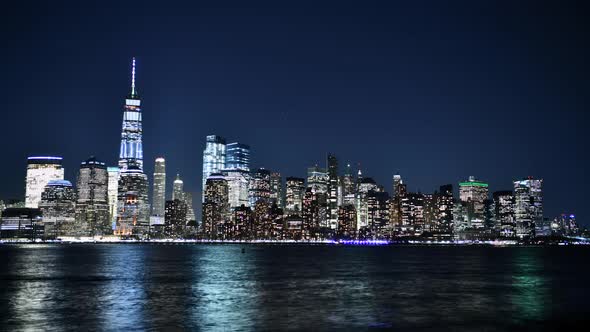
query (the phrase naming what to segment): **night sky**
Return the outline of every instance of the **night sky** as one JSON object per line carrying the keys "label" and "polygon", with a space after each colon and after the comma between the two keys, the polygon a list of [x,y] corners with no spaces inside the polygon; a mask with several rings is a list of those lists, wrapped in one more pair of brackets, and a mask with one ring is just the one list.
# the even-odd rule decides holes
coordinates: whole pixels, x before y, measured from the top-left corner
{"label": "night sky", "polygon": [[189,191],[199,192],[205,135],[216,134],[251,145],[253,165],[279,171],[285,176],[305,176],[307,166],[324,165],[326,152],[334,152],[342,163],[361,164],[363,174],[374,178],[390,192],[392,175],[398,170],[411,191],[431,192],[441,184],[456,183],[472,175],[490,183],[490,191],[512,189],[512,180],[529,176],[544,178],[545,215],[552,218],[562,212],[575,213],[581,223],[588,225],[587,194],[588,143],[589,11],[579,3],[557,2],[547,6],[538,1],[471,1],[291,2],[219,1],[176,3],[169,1],[121,1],[89,5],[84,2],[5,3],[1,14],[0,95],[2,156],[0,199],[23,198],[27,155],[63,155],[68,179],[75,183],[79,162],[93,155],[113,166],[117,162],[124,98],[129,93],[131,57],[137,56],[137,87],[142,100],[146,171],[151,179],[154,157],[165,156],[170,186],[175,172],[180,172]]}

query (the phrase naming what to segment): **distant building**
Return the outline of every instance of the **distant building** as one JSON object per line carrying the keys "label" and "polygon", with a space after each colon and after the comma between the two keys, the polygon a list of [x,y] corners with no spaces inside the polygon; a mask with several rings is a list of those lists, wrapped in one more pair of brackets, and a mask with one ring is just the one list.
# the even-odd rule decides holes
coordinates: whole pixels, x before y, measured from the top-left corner
{"label": "distant building", "polygon": [[210,135],[206,137],[206,143],[205,148],[203,152],[203,175],[202,180],[203,202],[205,201],[206,182],[209,176],[215,173],[219,173],[226,168],[226,142],[224,138],[219,136],[214,135]]}
{"label": "distant building", "polygon": [[328,185],[329,179],[327,171],[325,169],[321,168],[316,165],[312,167],[308,168],[307,175],[307,187],[311,189],[314,193],[328,194]]}
{"label": "distant building", "polygon": [[228,184],[229,194],[229,204],[231,208],[239,207],[243,205],[247,207],[249,206],[249,198],[248,200],[249,190],[250,174],[247,170],[233,169],[227,169],[223,171],[223,175],[226,180]]}
{"label": "distant building", "polygon": [[42,218],[42,213],[40,209],[26,208],[8,208],[2,211],[0,223],[0,239],[15,238],[29,239],[32,240],[43,238],[44,234],[43,235],[44,230]]}
{"label": "distant building", "polygon": [[493,193],[494,208],[496,224],[496,227],[499,231],[499,236],[502,237],[511,238],[516,236],[515,217],[514,213],[515,205],[515,200],[514,195],[512,191],[497,191]]}
{"label": "distant building", "polygon": [[75,221],[76,193],[70,181],[62,180],[52,180],[46,186],[42,194],[41,200],[39,204],[39,208],[42,213],[45,232],[45,238],[52,239],[73,234],[75,230]]}
{"label": "distant building", "polygon": [[374,191],[372,190],[367,193],[366,199],[367,201],[367,230],[366,235],[372,239],[383,239],[392,237],[393,229],[391,223],[390,225],[389,208],[389,204],[390,198],[387,192]]}
{"label": "distant building", "polygon": [[336,230],[338,223],[338,213],[339,191],[338,161],[335,155],[331,154],[328,154],[327,159],[328,190],[328,226],[332,229]]}
{"label": "distant building", "polygon": [[227,233],[228,231],[227,237],[232,239],[239,240],[248,240],[252,238],[253,220],[252,210],[248,206],[243,205],[235,208],[233,210],[230,226],[226,228]]}
{"label": "distant building", "polygon": [[240,170],[248,172],[250,171],[250,146],[242,143],[234,142],[226,145],[226,159],[224,169],[231,170]]}
{"label": "distant building", "polygon": [[64,180],[64,169],[62,166],[62,157],[42,156],[34,156],[28,158],[27,172],[26,177],[25,204],[26,208],[37,208],[41,199],[41,195],[47,184],[52,180]]}
{"label": "distant building", "polygon": [[184,200],[184,189],[183,180],[181,179],[179,174],[178,173],[173,183],[172,200]]}
{"label": "distant building", "polygon": [[270,199],[269,201],[271,205],[276,204],[279,208],[283,208],[283,186],[281,174],[277,172],[271,172],[270,177]]}
{"label": "distant building", "polygon": [[440,233],[446,234],[450,236],[452,234],[453,226],[453,212],[454,202],[453,187],[451,183],[446,185],[440,186],[439,191],[435,196],[437,211],[436,222],[434,226],[434,231]]}
{"label": "distant building", "polygon": [[567,236],[578,236],[580,233],[579,225],[577,224],[575,214],[562,214],[554,219],[551,225],[552,234],[556,235]]}
{"label": "distant building", "polygon": [[196,222],[196,217],[193,206],[193,197],[192,193],[188,192],[185,191],[183,197],[184,195],[184,203],[186,204],[187,208],[187,213],[186,217],[188,222]]}
{"label": "distant building", "polygon": [[203,235],[209,239],[215,239],[222,238],[226,234],[225,229],[229,214],[228,191],[228,185],[222,174],[218,173],[214,173],[207,178],[205,194],[205,201],[203,205]]}
{"label": "distant building", "polygon": [[531,177],[523,180],[514,181],[514,188],[515,206],[514,210],[516,226],[516,235],[521,238],[531,237],[535,237],[535,225],[541,225],[543,221],[543,195],[542,191],[543,181],[542,179],[534,179]]}
{"label": "distant building", "polygon": [[305,181],[303,178],[291,177],[286,178],[286,190],[285,201],[286,214],[289,215],[293,214],[300,215],[302,210],[303,198],[305,191]]}
{"label": "distant building", "polygon": [[352,239],[356,238],[357,226],[356,227],[357,220],[355,207],[351,204],[339,206],[338,219],[338,226],[337,230],[338,238],[345,239]]}
{"label": "distant building", "polygon": [[270,201],[271,189],[271,182],[270,184],[271,171],[261,168],[254,171],[251,176],[249,186],[249,206],[254,207],[255,203],[261,200],[268,202]]}
{"label": "distant building", "polygon": [[488,184],[475,179],[476,178],[470,175],[469,180],[459,183],[459,195],[461,203],[465,206],[467,214],[468,226],[470,228],[484,228],[485,224],[485,208],[486,200],[488,200]]}
{"label": "distant building", "polygon": [[175,200],[170,200],[166,201],[165,205],[164,226],[164,233],[165,237],[170,238],[183,238],[184,232],[187,222],[187,207],[184,201],[177,199]]}
{"label": "distant building", "polygon": [[356,200],[356,207],[355,205],[357,216],[357,226],[359,230],[368,226],[368,202],[367,198],[370,191],[379,191],[379,188],[376,183],[372,178],[367,177],[361,178],[359,176],[360,180],[358,184],[358,188]]}
{"label": "distant building", "polygon": [[117,218],[118,200],[118,193],[119,177],[120,171],[118,167],[107,167],[108,177],[108,190],[107,188],[109,207],[109,220],[113,226],[113,230],[116,223]]}
{"label": "distant building", "polygon": [[76,215],[75,229],[73,235],[78,236],[99,236],[112,234],[112,228],[109,216],[108,187],[108,173],[105,163],[93,157],[81,163],[77,181],[77,192]]}
{"label": "distant building", "polygon": [[163,217],[165,212],[166,192],[166,172],[165,159],[161,157],[157,158],[156,157],[153,178],[153,185],[152,208],[152,215]]}

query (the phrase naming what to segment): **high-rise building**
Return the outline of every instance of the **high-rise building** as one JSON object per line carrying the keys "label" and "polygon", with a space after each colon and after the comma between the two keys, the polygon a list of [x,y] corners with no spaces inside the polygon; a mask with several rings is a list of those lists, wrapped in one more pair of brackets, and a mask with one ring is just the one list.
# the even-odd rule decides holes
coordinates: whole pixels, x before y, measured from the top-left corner
{"label": "high-rise building", "polygon": [[227,169],[222,172],[228,184],[229,194],[229,203],[231,208],[235,208],[239,207],[243,205],[247,207],[249,206],[249,202],[248,197],[249,193],[248,191],[250,178],[250,174],[248,171],[237,169]]}
{"label": "high-rise building", "polygon": [[52,180],[64,180],[64,170],[62,166],[62,157],[42,156],[34,156],[28,158],[26,181],[25,206],[28,208],[37,208],[41,199],[41,195],[47,184]]}
{"label": "high-rise building", "polygon": [[440,186],[439,191],[435,196],[437,213],[434,231],[438,233],[447,234],[449,237],[452,233],[453,225],[453,212],[454,202],[453,187],[451,183],[446,185]]}
{"label": "high-rise building", "polygon": [[229,214],[228,191],[228,186],[226,181],[222,174],[218,173],[214,173],[209,176],[206,181],[205,200],[203,207],[203,234],[206,238],[213,239],[221,238],[226,234],[225,229]]}
{"label": "high-rise building", "polygon": [[312,167],[308,168],[307,175],[307,187],[312,189],[314,193],[316,192],[324,194],[328,194],[328,184],[329,180],[327,171],[325,169],[321,168],[316,165]]}
{"label": "high-rise building", "polygon": [[400,192],[399,191],[400,185],[404,183],[403,182],[401,176],[402,175],[396,174],[393,177],[393,189],[392,194],[395,198],[395,196],[399,196]]}
{"label": "high-rise building", "polygon": [[108,186],[107,193],[108,191],[109,213],[109,219],[112,225],[116,225],[118,204],[118,190],[120,170],[119,167],[107,167],[108,177]]}
{"label": "high-rise building", "polygon": [[497,191],[493,193],[494,211],[496,223],[495,227],[499,232],[500,237],[513,237],[516,235],[515,230],[515,223],[514,206],[515,202],[514,195],[512,191]]}
{"label": "high-rise building", "polygon": [[339,238],[344,239],[355,239],[357,230],[356,222],[357,224],[356,210],[353,204],[347,204],[339,207],[338,220],[338,224],[337,233]]}
{"label": "high-rise building", "polygon": [[465,205],[467,213],[468,227],[471,228],[484,228],[486,200],[488,200],[488,184],[477,180],[472,176],[470,176],[468,181],[460,182],[459,185],[460,202]]}
{"label": "high-rise building", "polygon": [[141,101],[135,87],[135,58],[133,58],[132,70],[131,91],[126,99],[123,115],[119,161],[120,175],[118,189],[118,201],[117,222],[115,234],[124,236],[133,235],[142,236],[148,233],[149,227],[149,216],[150,212],[148,200],[148,179],[143,170],[142,122]]}
{"label": "high-rise building", "polygon": [[165,158],[160,157],[155,160],[155,165],[153,177],[153,185],[152,208],[152,215],[162,217],[164,216],[166,199],[166,177]]}
{"label": "high-rise building", "polygon": [[543,195],[542,191],[543,181],[542,179],[534,179],[530,177],[526,179],[514,181],[514,188],[515,206],[514,210],[516,226],[516,235],[521,238],[530,237],[535,237],[535,226],[543,224]]}
{"label": "high-rise building", "polygon": [[187,208],[187,212],[186,216],[187,222],[194,222],[196,221],[196,217],[193,206],[193,196],[191,192],[185,192],[183,193],[184,197],[184,203],[186,204]]}
{"label": "high-rise building", "polygon": [[338,161],[335,155],[331,154],[328,154],[327,159],[328,190],[328,221],[330,229],[336,229],[338,224],[338,212],[339,190]]}
{"label": "high-rise building", "polygon": [[226,142],[224,138],[216,135],[210,135],[206,137],[206,143],[205,148],[203,152],[203,175],[202,179],[203,203],[205,200],[205,187],[207,178],[212,174],[219,173],[226,168]]}
{"label": "high-rise building", "polygon": [[234,142],[226,145],[226,154],[225,169],[230,170],[240,170],[250,172],[250,146],[242,143]]}
{"label": "high-rise building", "polygon": [[356,186],[350,164],[348,163],[346,167],[345,172],[341,179],[341,185],[342,189],[341,198],[341,205],[355,205]]}
{"label": "high-rise building", "polygon": [[227,227],[226,230],[229,234],[228,237],[232,239],[239,240],[247,240],[251,238],[252,226],[252,210],[248,207],[244,205],[236,208],[233,211],[230,227]]}
{"label": "high-rise building", "polygon": [[76,193],[70,181],[64,180],[51,180],[46,186],[42,194],[41,200],[39,204],[39,208],[42,212],[45,238],[52,239],[64,236],[68,236],[74,231],[75,215]]}
{"label": "high-rise building", "polygon": [[271,171],[261,168],[254,171],[251,176],[249,186],[249,206],[254,207],[255,203],[261,200],[269,203],[271,192],[271,182],[270,184]]}
{"label": "high-rise building", "polygon": [[390,198],[388,192],[383,192],[371,190],[367,194],[366,198],[367,204],[367,228],[366,237],[374,239],[383,239],[391,237],[393,230],[390,223],[389,210],[389,204]]}
{"label": "high-rise building", "polygon": [[279,208],[283,208],[283,186],[281,174],[277,172],[271,172],[270,179],[270,205],[276,204]]}
{"label": "high-rise building", "polygon": [[359,230],[368,226],[368,204],[367,197],[370,191],[379,191],[379,188],[376,183],[372,178],[366,177],[362,178],[362,173],[359,179],[356,202],[357,226]]}
{"label": "high-rise building", "polygon": [[303,178],[291,177],[286,178],[286,196],[285,194],[286,202],[286,215],[300,215],[302,208],[303,201],[303,197],[305,192],[305,181]]}
{"label": "high-rise building", "polygon": [[109,217],[108,192],[108,173],[105,163],[93,157],[81,163],[77,183],[76,219],[74,232],[76,236],[99,236],[112,234],[112,228]]}
{"label": "high-rise building", "polygon": [[181,179],[179,174],[178,173],[173,183],[172,201],[173,200],[179,200],[183,201],[184,199],[184,187],[183,180]]}
{"label": "high-rise building", "polygon": [[164,227],[164,233],[165,237],[170,238],[183,238],[184,232],[187,222],[187,207],[184,201],[176,199],[177,200],[169,200],[165,202]]}
{"label": "high-rise building", "polygon": [[[401,209],[402,224],[404,228],[404,233],[411,235],[420,235],[424,230],[425,223],[424,214],[424,196],[420,193],[407,193],[402,196]],[[400,184],[400,190],[404,190],[402,186]]]}

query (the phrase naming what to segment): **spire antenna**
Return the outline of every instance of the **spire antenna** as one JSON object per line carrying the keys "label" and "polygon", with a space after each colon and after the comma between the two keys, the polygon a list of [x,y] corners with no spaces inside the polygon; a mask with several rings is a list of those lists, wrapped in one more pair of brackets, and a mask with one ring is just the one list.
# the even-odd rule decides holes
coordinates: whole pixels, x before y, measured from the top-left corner
{"label": "spire antenna", "polygon": [[134,96],[136,95],[135,86],[135,70],[136,64],[135,57],[133,57],[132,62],[132,79],[131,86],[132,92],[131,90],[131,95]]}

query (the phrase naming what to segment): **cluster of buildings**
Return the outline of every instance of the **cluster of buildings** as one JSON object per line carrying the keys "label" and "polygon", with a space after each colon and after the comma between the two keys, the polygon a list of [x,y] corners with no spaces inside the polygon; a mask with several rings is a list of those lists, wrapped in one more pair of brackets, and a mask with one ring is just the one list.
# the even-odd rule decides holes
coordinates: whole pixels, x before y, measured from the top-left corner
{"label": "cluster of buildings", "polygon": [[207,136],[203,154],[202,193],[199,197],[203,215],[199,222],[195,216],[192,193],[184,191],[184,184],[178,173],[172,185],[172,193],[167,193],[166,160],[161,157],[155,159],[151,196],[148,175],[144,172],[141,101],[135,87],[135,58],[132,67],[131,90],[124,103],[118,166],[110,167],[93,156],[81,163],[75,185],[65,179],[61,157],[35,156],[28,158],[24,201],[0,201],[0,238],[95,238],[116,236],[122,238],[195,238],[217,240],[293,240],[354,239],[387,240],[402,238],[419,238],[433,240],[531,239],[540,236],[577,236],[580,232],[573,214],[562,215],[551,220],[543,215],[543,180],[531,177],[513,182],[511,190],[490,193],[488,183],[472,177],[458,184],[458,197],[453,184],[445,184],[433,193],[410,192],[400,174],[393,175],[390,191],[348,164],[341,168],[337,156],[327,154],[324,168],[317,165],[308,168],[306,177],[284,177],[278,172],[262,168],[251,168],[250,146],[239,142],[226,143],[225,138],[215,135]]}

